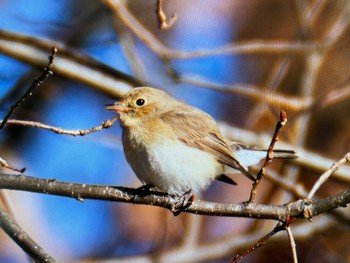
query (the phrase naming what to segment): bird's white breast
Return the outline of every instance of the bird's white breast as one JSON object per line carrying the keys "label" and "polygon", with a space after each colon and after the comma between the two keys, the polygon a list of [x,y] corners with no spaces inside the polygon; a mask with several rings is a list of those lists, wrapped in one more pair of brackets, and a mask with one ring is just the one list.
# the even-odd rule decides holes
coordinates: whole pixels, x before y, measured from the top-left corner
{"label": "bird's white breast", "polygon": [[[126,158],[133,169],[138,178],[145,183],[153,185],[159,190],[171,194],[180,195],[189,190],[197,191],[206,187],[215,177],[223,172],[223,167],[215,159],[212,155],[203,151],[186,145],[182,142],[163,137],[159,137],[156,141],[146,147],[139,147],[133,151],[125,151]],[[131,143],[124,141],[124,144]]]}

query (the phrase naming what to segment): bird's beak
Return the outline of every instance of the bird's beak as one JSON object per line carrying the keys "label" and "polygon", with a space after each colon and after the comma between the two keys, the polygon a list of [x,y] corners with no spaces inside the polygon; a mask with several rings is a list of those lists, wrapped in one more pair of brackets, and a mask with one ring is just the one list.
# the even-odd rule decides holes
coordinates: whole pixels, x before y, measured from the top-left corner
{"label": "bird's beak", "polygon": [[107,110],[119,112],[124,112],[128,110],[128,107],[125,106],[118,102],[117,102],[113,104],[109,104],[105,105],[105,109]]}

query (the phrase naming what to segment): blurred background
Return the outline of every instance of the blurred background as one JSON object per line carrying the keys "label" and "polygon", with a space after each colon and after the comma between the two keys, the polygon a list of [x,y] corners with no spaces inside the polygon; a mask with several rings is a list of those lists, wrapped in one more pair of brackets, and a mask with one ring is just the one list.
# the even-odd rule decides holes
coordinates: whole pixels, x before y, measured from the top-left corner
{"label": "blurred background", "polygon": [[[240,142],[258,146],[268,146],[281,108],[287,112],[289,121],[281,133],[278,148],[296,149],[300,159],[290,162],[273,161],[266,178],[258,191],[258,202],[273,204],[281,204],[305,197],[315,181],[333,163],[350,150],[350,2],[346,0],[278,0],[164,1],[163,10],[169,19],[175,14],[177,19],[168,30],[160,30],[156,12],[157,2],[148,0],[120,1],[70,0],[52,1],[0,0],[0,109],[2,117],[24,93],[46,64],[52,45],[58,46],[59,51],[54,62],[54,75],[48,78],[17,111],[14,118],[35,121],[68,129],[88,129],[113,116],[112,112],[106,112],[103,106],[116,100],[122,93],[135,86],[148,85],[163,89],[182,101],[206,111],[218,121],[225,136]],[[89,262],[226,262],[270,231],[277,223],[264,220],[210,217],[185,214],[175,217],[166,210],[154,207],[88,200],[82,203],[72,199],[24,192],[2,190],[12,208],[15,219],[31,237],[60,262],[74,261]],[[9,125],[0,133],[1,148],[0,156],[17,168],[27,167],[26,175],[70,182],[137,187],[141,185],[125,161],[120,138],[121,130],[117,122],[112,128],[81,137],[58,135],[46,130]],[[350,262],[350,221],[348,209],[343,208],[314,218],[313,222],[298,221],[291,227],[296,239],[299,262]],[[198,198],[218,202],[242,202],[248,199],[251,185],[243,176],[234,175],[237,187],[215,182]],[[263,247],[244,258],[241,262],[292,262],[292,254],[286,233],[280,232]],[[317,198],[333,195],[349,187],[350,181],[350,166],[345,166],[317,192]],[[0,262],[25,262],[29,259],[13,241],[0,232]],[[12,172],[3,168],[3,174]]]}

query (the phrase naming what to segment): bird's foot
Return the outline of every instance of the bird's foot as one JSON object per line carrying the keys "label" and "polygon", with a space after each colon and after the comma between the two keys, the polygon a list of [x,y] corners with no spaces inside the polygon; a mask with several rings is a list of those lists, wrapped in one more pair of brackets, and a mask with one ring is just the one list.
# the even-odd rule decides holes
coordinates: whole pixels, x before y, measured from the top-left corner
{"label": "bird's foot", "polygon": [[190,206],[191,206],[194,200],[194,196],[191,192],[191,190],[189,190],[182,195],[178,197],[177,197],[171,202],[170,207],[171,212],[176,216],[180,214],[180,213],[184,211]]}
{"label": "bird's foot", "polygon": [[150,184],[146,184],[144,185],[143,185],[135,189],[137,193],[141,196],[146,196],[144,195],[150,194],[148,193],[152,191],[150,191],[153,187],[154,189],[154,185]]}

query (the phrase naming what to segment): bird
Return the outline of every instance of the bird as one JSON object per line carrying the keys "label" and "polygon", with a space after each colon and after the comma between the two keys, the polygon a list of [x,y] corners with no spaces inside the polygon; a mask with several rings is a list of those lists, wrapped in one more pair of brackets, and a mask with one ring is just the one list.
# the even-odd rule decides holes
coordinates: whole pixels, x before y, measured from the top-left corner
{"label": "bird", "polygon": [[[224,138],[220,131],[216,122],[210,115],[199,109],[179,101],[162,90],[150,87],[137,87],[123,94],[120,99],[113,104],[104,106],[108,110],[119,113],[119,122],[122,129],[122,142],[125,157],[135,174],[144,185],[152,187],[156,190],[174,196],[182,196],[186,193],[192,192],[198,192],[207,188],[215,179],[232,184],[237,184],[227,174],[237,170],[254,182],[255,178],[249,171],[247,167],[259,162],[266,154],[266,150],[247,146]],[[291,150],[274,150],[274,158],[296,158],[295,152]]]}

